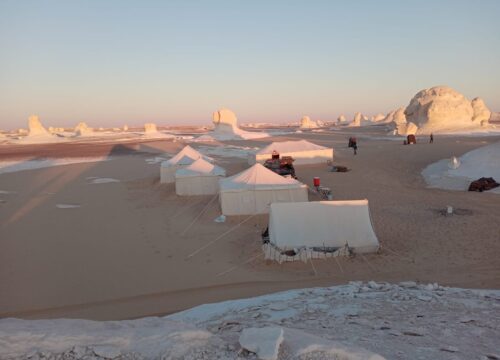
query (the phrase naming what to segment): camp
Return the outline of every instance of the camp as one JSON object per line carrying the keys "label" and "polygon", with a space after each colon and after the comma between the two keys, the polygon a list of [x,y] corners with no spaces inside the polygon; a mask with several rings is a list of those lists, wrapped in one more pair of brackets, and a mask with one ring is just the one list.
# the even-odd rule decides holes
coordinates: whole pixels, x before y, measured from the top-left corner
{"label": "camp", "polygon": [[269,204],[279,202],[301,202],[308,201],[308,192],[307,185],[303,184],[298,181],[291,178],[285,178],[267,169],[262,164],[257,164],[244,171],[233,176],[219,181],[220,193],[220,202],[223,215],[251,215],[256,214],[269,213]]}
{"label": "camp", "polygon": [[202,158],[200,158],[187,167],[179,169],[175,172],[175,186],[177,195],[189,195],[187,196],[217,194],[219,190],[219,179],[227,174],[224,169],[220,167],[210,163]]}
{"label": "camp", "polygon": [[[266,257],[279,260],[284,253],[292,255],[290,260],[302,259],[311,257],[318,258],[325,257],[329,254],[335,255],[335,251],[347,250],[353,253],[365,253],[376,252],[380,246],[373,228],[369,211],[368,200],[364,200],[335,201],[301,202],[287,204],[273,203],[270,208],[269,223],[269,241],[268,246],[264,246]],[[293,250],[290,254],[287,250]]]}
{"label": "camp", "polygon": [[280,156],[290,156],[295,160],[294,164],[306,164],[323,163],[329,160],[333,160],[333,155],[334,153],[333,148],[329,148],[315,144],[305,140],[299,140],[301,141],[296,141],[274,142],[260,150],[255,154],[251,154],[248,159],[249,164],[254,164],[257,162],[262,163],[269,159],[271,159],[273,151],[278,152]]}
{"label": "camp", "polygon": [[212,159],[200,153],[188,145],[186,145],[180,152],[170,159],[161,163],[160,172],[160,183],[171,183],[175,182],[175,174],[178,169],[185,167],[191,164],[196,160],[200,158],[203,158],[208,161],[212,161]]}

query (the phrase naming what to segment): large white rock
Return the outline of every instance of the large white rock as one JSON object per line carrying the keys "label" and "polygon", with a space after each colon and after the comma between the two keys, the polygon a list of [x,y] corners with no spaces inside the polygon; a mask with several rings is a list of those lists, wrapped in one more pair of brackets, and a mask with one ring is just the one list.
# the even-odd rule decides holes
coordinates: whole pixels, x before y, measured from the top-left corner
{"label": "large white rock", "polygon": [[76,136],[82,136],[89,135],[93,133],[93,129],[88,127],[86,123],[85,122],[81,122],[79,123],[78,123],[74,130]]}
{"label": "large white rock", "polygon": [[481,98],[477,97],[477,98],[473,99],[471,103],[473,110],[473,116],[472,120],[475,124],[479,125],[484,126],[488,124],[491,117],[491,112],[486,106],[484,102]]}
{"label": "large white rock", "polygon": [[266,327],[264,328],[249,328],[243,329],[239,339],[240,344],[244,349],[257,354],[258,358],[264,360],[275,360],[278,358],[279,348],[283,340],[283,329],[280,327]]}
{"label": "large white rock", "polygon": [[43,135],[46,136],[50,136],[50,134],[43,126],[40,121],[38,116],[32,114],[29,118],[28,125],[29,127],[28,136],[39,136]]}
{"label": "large white rock", "polygon": [[471,102],[466,97],[449,87],[445,86],[438,86],[418,92],[411,100],[405,111],[406,118],[408,122],[412,122],[417,125],[419,134],[427,134],[433,132],[442,132],[460,130],[472,130],[481,126],[481,121],[483,125],[487,125],[486,115],[489,111],[480,99],[475,101],[477,120],[474,120],[475,111]]}
{"label": "large white rock", "polygon": [[156,124],[152,123],[145,123],[144,126],[145,131],[143,132],[146,134],[156,134],[158,132]]}
{"label": "large white rock", "polygon": [[363,115],[359,112],[356,112],[353,121],[348,125],[352,127],[357,127],[361,126],[361,120],[363,119]]}
{"label": "large white rock", "polygon": [[380,113],[375,115],[371,117],[372,122],[379,122],[385,119],[386,116],[384,114]]}
{"label": "large white rock", "polygon": [[316,128],[318,127],[318,123],[315,121],[311,120],[309,116],[303,116],[300,121],[300,128],[303,129],[307,129]]}
{"label": "large white rock", "polygon": [[346,117],[342,114],[337,118],[337,123],[339,124],[346,123],[347,121]]}
{"label": "large white rock", "polygon": [[237,118],[234,112],[225,108],[221,109],[213,113],[213,122],[215,129],[221,132],[233,132],[236,127],[237,129]]}
{"label": "large white rock", "polygon": [[250,132],[240,129],[238,126],[237,118],[234,112],[225,108],[223,108],[213,113],[213,118],[214,130],[207,135],[203,135],[196,141],[207,141],[208,139],[223,140],[232,140],[253,139],[267,137],[270,135],[263,132]]}

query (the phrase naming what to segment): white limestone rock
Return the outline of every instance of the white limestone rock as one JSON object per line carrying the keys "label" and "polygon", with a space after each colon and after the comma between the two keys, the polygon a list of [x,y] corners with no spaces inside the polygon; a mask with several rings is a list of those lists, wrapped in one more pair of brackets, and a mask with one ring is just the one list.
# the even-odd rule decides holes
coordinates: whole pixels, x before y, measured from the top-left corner
{"label": "white limestone rock", "polygon": [[384,114],[380,113],[379,114],[375,114],[377,115],[372,116],[371,121],[374,122],[379,122],[385,119],[386,116]]}
{"label": "white limestone rock", "polygon": [[317,128],[319,127],[316,121],[311,120],[309,116],[303,116],[300,121],[300,129],[306,129]]}
{"label": "white limestone rock", "polygon": [[342,124],[347,122],[347,121],[346,117],[342,114],[338,117],[337,122],[337,124]]}
{"label": "white limestone rock", "polygon": [[[418,127],[418,134],[428,134],[432,132],[440,132],[462,130],[472,130],[481,126],[481,121],[487,126],[486,116],[489,112],[481,99],[474,101],[476,113],[471,102],[466,97],[449,87],[445,86],[437,86],[429,89],[422,90],[416,94],[410,102],[405,111],[407,121],[415,123]],[[474,114],[478,117],[475,121]]]}
{"label": "white limestone rock", "polygon": [[152,123],[145,123],[144,126],[144,133],[147,134],[154,134],[158,133],[157,127],[156,124]]}
{"label": "white limestone rock", "polygon": [[353,121],[348,125],[351,127],[357,127],[361,126],[361,121],[363,116],[360,112],[356,112]]}
{"label": "white limestone rock", "polygon": [[243,329],[239,339],[239,343],[244,349],[257,354],[258,358],[264,360],[275,360],[278,358],[279,348],[283,340],[283,329],[280,327],[266,327],[264,328],[249,328]]}
{"label": "white limestone rock", "polygon": [[128,131],[129,128],[128,125],[124,125],[123,127],[123,131],[126,131],[124,132]]}
{"label": "white limestone rock", "polygon": [[236,127],[237,129],[237,118],[234,112],[225,108],[221,109],[213,113],[213,123],[217,131],[224,132],[233,132]]}
{"label": "white limestone rock", "polygon": [[482,126],[484,126],[488,124],[492,113],[491,112],[486,106],[484,102],[481,98],[477,97],[472,100],[471,104],[473,109],[473,115],[472,119],[473,123],[478,124]]}
{"label": "white limestone rock", "polygon": [[28,136],[50,136],[49,132],[45,129],[40,121],[38,116],[34,115],[29,116],[29,121],[28,123],[29,127]]}
{"label": "white limestone rock", "polygon": [[87,126],[88,125],[84,122],[81,122],[77,124],[77,125],[74,129],[74,131],[76,136],[83,136],[90,135],[93,133],[93,129]]}

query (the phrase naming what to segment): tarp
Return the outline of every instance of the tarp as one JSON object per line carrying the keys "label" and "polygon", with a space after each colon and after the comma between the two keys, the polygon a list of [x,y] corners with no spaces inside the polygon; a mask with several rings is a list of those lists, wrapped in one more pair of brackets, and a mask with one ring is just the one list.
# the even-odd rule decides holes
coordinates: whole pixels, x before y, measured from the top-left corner
{"label": "tarp", "polygon": [[217,194],[219,190],[219,179],[223,176],[225,176],[225,169],[210,163],[202,158],[200,158],[188,166],[180,169],[176,171],[175,176],[176,193],[179,195],[185,195],[189,196]]}
{"label": "tarp", "polygon": [[160,172],[160,183],[173,183],[175,180],[175,174],[177,170],[181,168],[192,164],[196,159],[202,158],[208,161],[212,161],[213,159],[202,154],[194,149],[187,144],[180,152],[170,159],[161,163]]}
{"label": "tarp", "polygon": [[307,186],[294,179],[283,177],[271,171],[260,164],[256,164],[240,173],[228,178],[219,180],[220,194],[220,201],[223,215],[247,215],[264,213],[268,213],[269,209],[269,204],[276,202],[308,201]]}
{"label": "tarp", "polygon": [[270,159],[273,151],[277,151],[282,156],[292,156],[295,160],[295,164],[304,164],[323,163],[329,160],[333,160],[333,155],[334,153],[333,148],[329,148],[312,143],[305,140],[299,140],[301,141],[296,141],[274,142],[255,153],[250,155],[248,160],[249,164],[253,164],[257,162],[262,163],[266,161],[264,160]]}
{"label": "tarp", "polygon": [[269,235],[270,243],[281,250],[304,248],[341,248],[347,246],[355,253],[366,253],[378,251],[379,243],[372,226],[367,199],[364,200],[307,202],[286,204],[275,203],[271,204],[269,219]]}

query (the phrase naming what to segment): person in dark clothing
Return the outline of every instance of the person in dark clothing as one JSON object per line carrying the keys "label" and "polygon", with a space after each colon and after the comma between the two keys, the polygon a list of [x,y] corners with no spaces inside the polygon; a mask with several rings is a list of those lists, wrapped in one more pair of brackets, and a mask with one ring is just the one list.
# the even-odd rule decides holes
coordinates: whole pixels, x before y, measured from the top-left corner
{"label": "person in dark clothing", "polygon": [[354,142],[352,148],[353,146],[354,154],[355,156],[357,153],[357,144],[358,143]]}
{"label": "person in dark clothing", "polygon": [[434,137],[433,139],[433,135],[431,132],[430,137],[429,143],[433,143]]}

